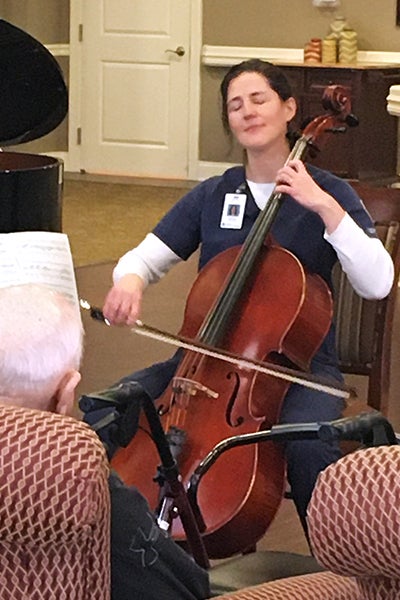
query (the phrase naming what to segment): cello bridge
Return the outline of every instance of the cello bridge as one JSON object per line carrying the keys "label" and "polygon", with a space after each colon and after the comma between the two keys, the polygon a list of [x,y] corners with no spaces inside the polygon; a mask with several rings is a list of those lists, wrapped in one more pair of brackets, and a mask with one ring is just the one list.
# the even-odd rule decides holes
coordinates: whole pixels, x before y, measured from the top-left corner
{"label": "cello bridge", "polygon": [[172,381],[172,389],[176,400],[181,396],[191,397],[196,395],[199,392],[206,394],[210,398],[218,398],[219,394],[211,389],[205,386],[199,382],[186,378],[180,377],[174,377]]}

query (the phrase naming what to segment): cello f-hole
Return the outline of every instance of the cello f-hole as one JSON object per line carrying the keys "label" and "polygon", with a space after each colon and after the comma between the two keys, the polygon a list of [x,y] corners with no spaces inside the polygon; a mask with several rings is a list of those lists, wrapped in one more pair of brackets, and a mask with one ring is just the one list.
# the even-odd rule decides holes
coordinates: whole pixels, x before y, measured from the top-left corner
{"label": "cello f-hole", "polygon": [[234,378],[235,380],[235,385],[226,406],[226,422],[232,427],[236,427],[240,426],[243,422],[244,418],[240,416],[236,418],[235,422],[232,421],[232,409],[234,405],[238,395],[238,391],[240,386],[240,378],[237,372],[231,371],[226,377],[226,379],[230,380]]}

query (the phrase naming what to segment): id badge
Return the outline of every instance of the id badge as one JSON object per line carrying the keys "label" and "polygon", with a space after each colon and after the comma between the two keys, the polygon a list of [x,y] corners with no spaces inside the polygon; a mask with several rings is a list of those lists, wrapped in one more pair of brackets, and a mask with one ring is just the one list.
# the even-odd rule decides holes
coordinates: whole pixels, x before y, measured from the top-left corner
{"label": "id badge", "polygon": [[227,193],[225,197],[221,219],[220,226],[221,228],[232,229],[241,229],[243,222],[244,215],[247,197],[246,194],[238,193]]}

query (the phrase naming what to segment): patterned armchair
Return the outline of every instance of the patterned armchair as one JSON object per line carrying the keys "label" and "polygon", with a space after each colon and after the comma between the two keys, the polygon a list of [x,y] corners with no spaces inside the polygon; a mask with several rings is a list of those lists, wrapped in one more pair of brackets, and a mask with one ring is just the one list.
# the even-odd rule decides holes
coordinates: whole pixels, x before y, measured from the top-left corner
{"label": "patterned armchair", "polygon": [[85,425],[74,419],[44,412],[0,405],[0,600],[110,600],[109,514],[108,464],[103,447],[96,435]]}
{"label": "patterned armchair", "polygon": [[328,571],[281,579],[221,596],[225,600],[321,600],[395,600],[400,598],[400,446],[382,446],[359,450],[344,457],[324,470],[320,475],[313,493],[308,512],[310,538],[315,557]]}

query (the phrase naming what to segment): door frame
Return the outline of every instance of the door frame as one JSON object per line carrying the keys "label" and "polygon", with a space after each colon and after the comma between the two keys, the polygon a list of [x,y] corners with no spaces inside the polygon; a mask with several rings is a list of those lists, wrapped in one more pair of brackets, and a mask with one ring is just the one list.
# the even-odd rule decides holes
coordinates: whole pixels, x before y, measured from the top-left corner
{"label": "door frame", "polygon": [[[65,171],[72,172],[80,172],[82,168],[82,147],[78,136],[82,126],[82,107],[84,100],[81,93],[81,84],[84,74],[82,67],[83,59],[83,52],[80,37],[85,34],[82,30],[83,16],[83,0],[70,0],[70,57],[69,90],[68,152],[65,162]],[[187,179],[193,180],[197,179],[199,156],[198,148],[200,109],[200,81],[202,34],[202,0],[188,0],[190,4],[190,14],[189,75],[189,92],[188,99],[189,105],[187,129],[188,142],[187,171]]]}

